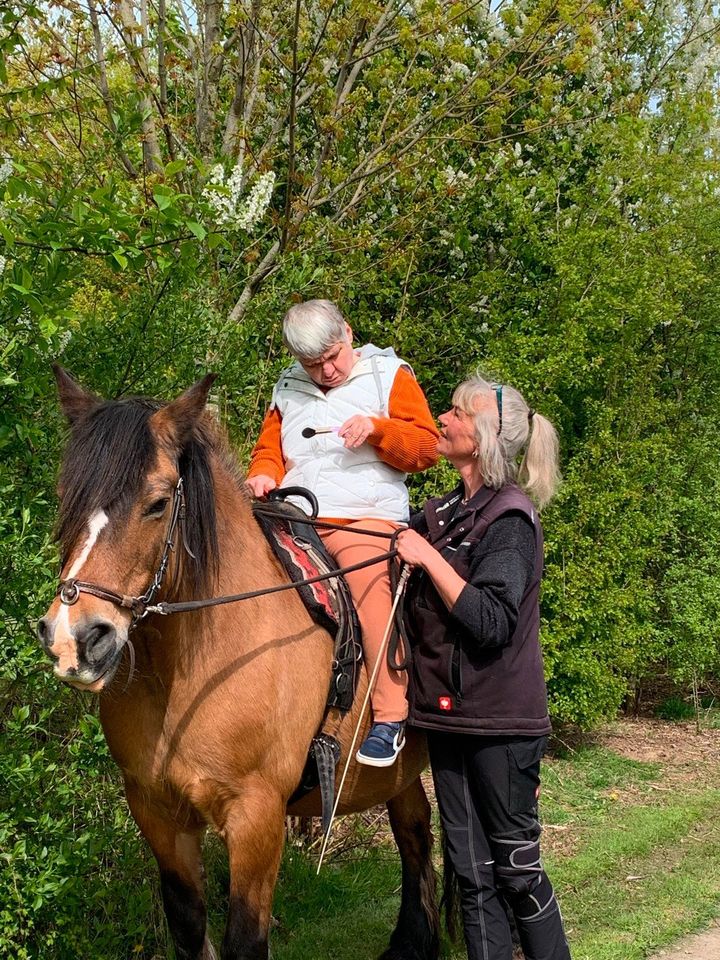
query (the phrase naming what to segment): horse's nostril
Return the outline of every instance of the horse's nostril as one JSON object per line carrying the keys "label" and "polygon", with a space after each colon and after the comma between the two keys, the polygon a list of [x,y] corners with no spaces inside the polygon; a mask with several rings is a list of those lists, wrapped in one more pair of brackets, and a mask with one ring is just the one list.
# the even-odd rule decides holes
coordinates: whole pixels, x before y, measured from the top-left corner
{"label": "horse's nostril", "polygon": [[89,663],[98,663],[104,661],[115,648],[116,629],[111,623],[104,621],[99,621],[80,631],[76,635],[76,640],[79,646],[84,647],[85,657]]}
{"label": "horse's nostril", "polygon": [[46,618],[42,618],[38,621],[37,628],[37,635],[40,643],[46,651],[50,643],[50,629],[48,621]]}

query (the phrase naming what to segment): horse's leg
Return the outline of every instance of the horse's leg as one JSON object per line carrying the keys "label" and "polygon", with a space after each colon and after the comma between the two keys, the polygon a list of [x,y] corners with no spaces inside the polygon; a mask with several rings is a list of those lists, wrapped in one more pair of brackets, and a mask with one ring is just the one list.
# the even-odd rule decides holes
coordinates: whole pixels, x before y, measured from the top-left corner
{"label": "horse's leg", "polygon": [[269,954],[268,939],[272,902],[284,842],[285,802],[268,783],[259,779],[244,785],[241,796],[226,810],[223,831],[228,851],[230,871],[230,894],[228,918],[221,952],[222,960],[267,960]]}
{"label": "horse's leg", "polygon": [[182,827],[168,817],[163,816],[161,808],[153,806],[142,790],[126,782],[127,799],[134,818],[151,847],[159,866],[163,905],[178,960],[216,960],[216,954],[206,934],[206,908],[204,894],[204,873],[201,851],[201,843],[205,828],[200,822]]}
{"label": "horse's leg", "polygon": [[397,925],[391,937],[389,947],[379,960],[435,960],[439,954],[439,919],[436,898],[435,875],[431,857],[433,840],[430,828],[430,807],[419,776],[400,794],[387,802],[392,830],[400,853],[402,864],[402,888],[401,905]]}

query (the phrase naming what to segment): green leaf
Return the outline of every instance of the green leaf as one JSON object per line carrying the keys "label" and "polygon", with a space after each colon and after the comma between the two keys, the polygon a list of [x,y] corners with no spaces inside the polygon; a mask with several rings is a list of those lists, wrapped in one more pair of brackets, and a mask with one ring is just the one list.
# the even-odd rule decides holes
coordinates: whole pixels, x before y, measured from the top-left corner
{"label": "green leaf", "polygon": [[187,227],[198,239],[202,241],[207,235],[207,231],[201,223],[195,222],[188,222]]}
{"label": "green leaf", "polygon": [[158,208],[162,211],[166,209],[172,205],[172,198],[162,195],[163,194],[154,193],[153,195]]}
{"label": "green leaf", "polygon": [[171,177],[182,170],[184,170],[186,166],[186,161],[183,159],[177,159],[166,165],[164,171],[166,177]]}
{"label": "green leaf", "polygon": [[128,259],[122,252],[118,251],[112,251],[112,257],[122,269],[126,268],[128,264]]}
{"label": "green leaf", "polygon": [[12,233],[2,221],[0,221],[0,233],[5,241],[7,245],[8,249],[10,249],[14,246],[15,238],[14,234]]}
{"label": "green leaf", "polygon": [[39,324],[42,334],[48,339],[54,335],[57,332],[58,328],[57,324],[48,316],[44,316],[39,319]]}

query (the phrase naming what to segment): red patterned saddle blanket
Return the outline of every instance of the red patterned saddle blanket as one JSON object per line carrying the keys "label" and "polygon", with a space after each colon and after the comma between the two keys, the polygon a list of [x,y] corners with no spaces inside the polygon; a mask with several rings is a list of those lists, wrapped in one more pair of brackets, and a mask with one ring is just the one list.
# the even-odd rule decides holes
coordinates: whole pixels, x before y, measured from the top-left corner
{"label": "red patterned saddle blanket", "polygon": [[[352,704],[362,658],[361,630],[347,583],[342,574],[297,588],[313,620],[326,629],[334,639],[333,670],[327,705],[346,712]],[[272,549],[293,582],[297,583],[337,570],[337,565],[327,552],[315,529],[305,521],[309,517],[305,512],[277,496],[273,500],[252,502],[253,513]]]}

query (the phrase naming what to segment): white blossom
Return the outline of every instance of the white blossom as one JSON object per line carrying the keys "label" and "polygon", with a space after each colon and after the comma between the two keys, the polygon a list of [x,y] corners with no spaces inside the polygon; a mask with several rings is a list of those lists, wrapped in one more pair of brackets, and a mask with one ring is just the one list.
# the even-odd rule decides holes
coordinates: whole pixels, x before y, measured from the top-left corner
{"label": "white blossom", "polygon": [[260,176],[254,185],[245,203],[238,211],[237,222],[240,227],[250,232],[263,217],[270,204],[276,176],[274,172],[271,171]]}
{"label": "white blossom", "polygon": [[58,340],[58,345],[57,349],[59,353],[65,352],[64,351],[72,338],[72,332],[69,330],[65,330],[60,333]]}
{"label": "white blossom", "polygon": [[491,10],[487,14],[488,36],[489,41],[502,41],[507,39],[507,31],[505,25],[501,19],[497,16],[496,12]]}
{"label": "white blossom", "polygon": [[13,165],[12,161],[8,157],[0,165],[0,185],[6,182],[12,174],[13,170]]}
{"label": "white blossom", "polygon": [[471,178],[467,173],[459,169],[454,169],[451,165],[447,165],[443,172],[443,177],[446,183],[450,186],[459,186],[463,183],[469,182]]}
{"label": "white blossom", "polygon": [[7,259],[3,256],[0,255],[0,275],[2,275],[5,271],[7,264]]}
{"label": "white blossom", "polygon": [[215,220],[219,225],[251,232],[264,215],[270,203],[275,181],[275,173],[271,171],[259,176],[245,199],[241,200],[244,184],[244,177],[241,163],[237,164],[226,178],[222,165],[218,164],[211,169],[202,196],[208,202]]}

